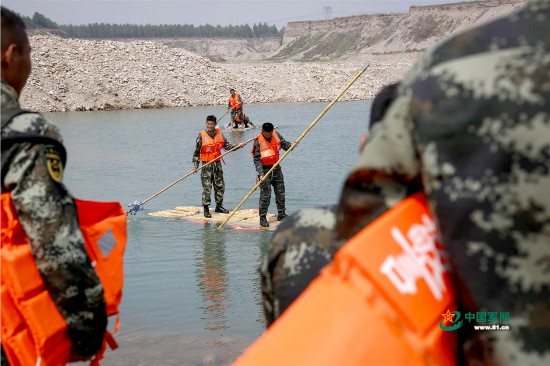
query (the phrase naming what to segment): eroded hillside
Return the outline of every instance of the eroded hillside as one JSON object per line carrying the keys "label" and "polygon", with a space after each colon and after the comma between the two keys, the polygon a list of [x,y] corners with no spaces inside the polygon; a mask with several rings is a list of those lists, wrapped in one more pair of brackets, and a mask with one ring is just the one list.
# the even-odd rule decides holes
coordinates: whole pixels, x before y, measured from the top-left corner
{"label": "eroded hillside", "polygon": [[340,59],[369,54],[406,52],[423,50],[456,33],[488,22],[496,18],[513,12],[525,4],[525,1],[510,0],[506,1],[488,1],[419,7],[411,7],[409,12],[404,14],[378,14],[339,18],[325,21],[288,23],[281,47],[271,58],[277,60],[319,61]]}

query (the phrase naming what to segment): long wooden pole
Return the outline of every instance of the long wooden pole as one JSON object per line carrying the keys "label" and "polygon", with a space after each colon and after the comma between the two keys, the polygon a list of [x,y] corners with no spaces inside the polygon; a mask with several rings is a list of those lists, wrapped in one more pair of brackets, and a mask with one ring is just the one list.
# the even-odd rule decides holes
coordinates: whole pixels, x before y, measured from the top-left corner
{"label": "long wooden pole", "polygon": [[[211,161],[200,166],[197,170],[193,170],[175,181],[169,185],[148,198],[142,202],[138,203],[141,205],[145,204],[147,202],[173,186],[184,179],[204,168],[209,165],[212,164],[221,159],[226,155],[232,152],[241,148],[240,146],[237,146],[232,149],[224,153],[217,158]],[[257,138],[255,137],[243,142],[243,146]],[[129,210],[128,209],[127,214],[133,210]]]}
{"label": "long wooden pole", "polygon": [[231,109],[227,109],[227,111],[221,116],[223,117],[221,117],[217,120],[218,124],[224,116],[225,118],[225,115],[227,115]]}
{"label": "long wooden pole", "polygon": [[330,103],[317,117],[296,140],[292,143],[290,147],[263,177],[256,184],[252,189],[246,196],[239,204],[236,208],[232,210],[228,217],[216,228],[221,229],[238,210],[244,203],[257,189],[269,176],[273,171],[281,162],[295,147],[305,136],[313,127],[340,98],[370,66],[369,62],[348,84]]}

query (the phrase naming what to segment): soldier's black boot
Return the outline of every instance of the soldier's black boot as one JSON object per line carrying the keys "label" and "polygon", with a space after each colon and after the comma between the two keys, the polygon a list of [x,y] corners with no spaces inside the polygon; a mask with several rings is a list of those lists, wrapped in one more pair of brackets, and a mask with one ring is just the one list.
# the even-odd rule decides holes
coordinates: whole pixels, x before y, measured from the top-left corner
{"label": "soldier's black boot", "polygon": [[280,221],[281,221],[288,216],[286,213],[279,213],[277,216],[277,220]]}
{"label": "soldier's black boot", "polygon": [[217,204],[215,210],[215,212],[220,213],[228,214],[230,212],[221,205],[223,204]]}
{"label": "soldier's black boot", "polygon": [[269,227],[269,223],[267,221],[266,216],[260,216],[260,226],[265,227]]}
{"label": "soldier's black boot", "polygon": [[209,206],[207,205],[202,206],[204,207],[204,217],[207,218],[211,218],[212,216],[209,210]]}

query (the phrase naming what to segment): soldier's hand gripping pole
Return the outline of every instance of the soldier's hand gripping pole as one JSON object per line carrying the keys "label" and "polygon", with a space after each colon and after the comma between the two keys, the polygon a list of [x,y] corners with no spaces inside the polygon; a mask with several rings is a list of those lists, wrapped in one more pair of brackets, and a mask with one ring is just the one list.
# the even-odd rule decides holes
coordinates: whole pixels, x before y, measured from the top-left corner
{"label": "soldier's hand gripping pole", "polygon": [[327,106],[306,129],[291,145],[290,147],[280,158],[272,167],[256,184],[252,189],[246,196],[239,204],[217,228],[217,229],[221,229],[238,210],[244,203],[253,193],[269,176],[273,171],[280,163],[295,147],[305,136],[313,127],[340,98],[370,66],[369,62],[348,84]]}
{"label": "soldier's hand gripping pole", "polygon": [[141,210],[143,210],[143,205],[150,200],[173,186],[184,179],[204,168],[209,165],[214,163],[218,161],[228,154],[234,151],[239,149],[249,143],[255,139],[255,137],[242,143],[242,146],[240,144],[236,146],[232,149],[227,151],[221,155],[217,158],[209,162],[204,164],[196,169],[194,169],[185,175],[181,177],[169,185],[153,195],[146,199],[142,202],[138,201],[134,201],[134,202],[128,205],[129,209],[126,213],[127,215],[132,213],[135,214]]}

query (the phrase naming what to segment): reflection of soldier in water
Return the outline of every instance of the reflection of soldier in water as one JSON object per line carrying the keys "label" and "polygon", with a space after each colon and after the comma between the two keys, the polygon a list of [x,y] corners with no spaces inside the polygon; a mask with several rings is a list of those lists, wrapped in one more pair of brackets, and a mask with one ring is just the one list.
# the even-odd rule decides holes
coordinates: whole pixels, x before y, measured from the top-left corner
{"label": "reflection of soldier in water", "polygon": [[228,306],[227,301],[228,296],[227,291],[228,283],[226,271],[225,234],[216,230],[209,225],[205,225],[202,237],[203,250],[201,255],[197,255],[197,270],[196,275],[199,281],[198,287],[205,300],[205,305],[201,308],[204,310],[207,322],[207,330],[218,331],[227,328],[227,323],[225,311]]}

